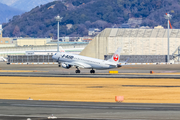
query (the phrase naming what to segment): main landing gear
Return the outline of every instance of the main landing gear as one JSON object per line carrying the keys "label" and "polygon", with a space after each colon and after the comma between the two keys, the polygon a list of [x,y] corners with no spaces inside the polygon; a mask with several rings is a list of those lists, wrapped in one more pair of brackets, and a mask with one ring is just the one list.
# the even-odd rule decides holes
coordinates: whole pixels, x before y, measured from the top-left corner
{"label": "main landing gear", "polygon": [[58,67],[61,67],[61,63],[59,62],[57,63],[59,64]]}
{"label": "main landing gear", "polygon": [[[77,66],[76,68],[78,69],[74,72],[76,73],[80,73],[81,72]],[[95,70],[91,69],[93,70],[90,70],[90,73],[93,74],[95,73]]]}
{"label": "main landing gear", "polygon": [[90,70],[91,75],[92,74],[95,73],[95,70],[91,69],[93,70]]}
{"label": "main landing gear", "polygon": [[74,72],[76,73],[80,73],[80,71],[78,67],[75,67],[78,69]]}

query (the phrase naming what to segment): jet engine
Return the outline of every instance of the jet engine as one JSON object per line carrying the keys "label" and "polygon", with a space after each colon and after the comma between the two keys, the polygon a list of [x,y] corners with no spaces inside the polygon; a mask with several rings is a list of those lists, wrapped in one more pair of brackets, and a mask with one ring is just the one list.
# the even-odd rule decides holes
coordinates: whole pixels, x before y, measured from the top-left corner
{"label": "jet engine", "polygon": [[72,67],[71,65],[66,64],[62,63],[61,66],[66,69],[68,69]]}
{"label": "jet engine", "polygon": [[123,65],[117,64],[118,69],[119,67],[123,67],[121,66]]}

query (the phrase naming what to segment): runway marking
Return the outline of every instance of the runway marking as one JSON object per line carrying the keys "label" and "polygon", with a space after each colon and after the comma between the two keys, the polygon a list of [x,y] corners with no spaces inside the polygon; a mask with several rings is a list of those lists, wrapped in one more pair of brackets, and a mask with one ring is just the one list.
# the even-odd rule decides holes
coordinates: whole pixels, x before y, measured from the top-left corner
{"label": "runway marking", "polygon": [[[152,74],[149,72],[150,73],[145,72],[147,73],[119,73],[115,74],[107,73],[97,73],[92,75],[152,75],[150,76],[155,75],[180,75],[180,73],[178,72],[170,72],[164,71],[166,72],[157,72],[156,74],[156,72]],[[87,74],[91,75],[92,74],[86,73]]]}
{"label": "runway marking", "polygon": [[4,116],[7,117],[5,116],[10,117],[26,117],[26,115],[12,115],[0,114],[0,116]]}
{"label": "runway marking", "polygon": [[28,72],[28,73],[35,72],[50,72],[48,71],[35,71],[37,70],[30,71],[26,70],[28,71],[24,70],[20,71],[21,70],[15,71],[17,70],[0,70],[0,72],[4,72],[11,73],[9,72],[14,73],[19,73],[23,72],[21,73]]}
{"label": "runway marking", "polygon": [[163,73],[152,73],[154,74],[148,73],[119,73],[121,76],[121,74],[126,75],[124,74],[131,75],[152,75],[150,76],[155,75],[180,75],[180,73],[170,73],[167,72]]}
{"label": "runway marking", "polygon": [[72,106],[55,105],[35,105],[21,104],[12,104],[12,106],[16,106],[29,107],[49,107],[53,108],[51,107],[58,108],[82,108],[97,109],[128,109],[139,110],[143,110],[141,109],[146,110],[150,110],[154,108],[140,107],[135,107],[127,106],[129,107],[120,106],[116,107],[118,106],[112,106],[108,107],[104,106],[105,107],[101,106],[88,106],[90,105],[84,106],[80,105],[74,106],[70,105]]}
{"label": "runway marking", "polygon": [[78,106],[80,105],[76,106],[66,106],[52,105],[35,105],[21,104],[12,104],[13,106],[17,106],[30,107],[49,107],[62,108],[86,108],[99,109],[107,109],[111,107],[104,107],[90,106]]}
{"label": "runway marking", "polygon": [[32,115],[12,115],[0,114],[1,117],[22,117],[27,119],[28,118],[43,118],[48,116],[49,115],[45,116],[40,116],[34,115],[36,116]]}

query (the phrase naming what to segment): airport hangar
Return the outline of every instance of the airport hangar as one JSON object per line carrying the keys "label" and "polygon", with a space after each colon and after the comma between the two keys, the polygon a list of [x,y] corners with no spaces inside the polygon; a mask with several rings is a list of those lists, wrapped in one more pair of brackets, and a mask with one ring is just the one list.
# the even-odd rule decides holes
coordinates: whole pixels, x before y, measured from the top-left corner
{"label": "airport hangar", "polygon": [[[89,44],[81,53],[81,55],[101,59],[108,59],[111,57],[118,47],[121,47],[122,49],[120,61],[125,61],[129,58],[128,64],[129,63],[156,63],[167,62],[167,56],[168,50],[167,46],[168,42],[167,35],[167,29],[160,28],[152,29],[132,29],[126,28],[128,29],[116,28],[107,28],[95,37]],[[180,29],[171,29],[169,30],[170,40],[170,63],[179,62],[178,53],[180,53],[178,47],[179,49],[180,43]]]}
{"label": "airport hangar", "polygon": [[[125,61],[129,58],[128,63],[152,63],[156,64],[163,63],[167,62],[167,39],[167,29],[160,28],[150,29],[132,29],[126,28],[128,29],[120,28],[107,28],[104,30],[95,37],[94,38],[85,48],[80,54],[81,55],[100,59],[104,59],[106,60],[110,58],[114,53],[118,47],[121,47],[122,49],[120,60],[121,61]],[[178,63],[180,60],[179,53],[180,55],[180,29],[171,29],[169,30],[170,36],[170,63]],[[34,60],[34,56],[28,56],[30,55],[26,56],[23,56],[23,61],[20,56],[8,56],[8,59],[9,63],[21,63],[22,61],[25,63],[35,63],[40,61]],[[50,59],[47,61],[53,61],[51,57],[45,56],[44,58],[48,57]],[[28,61],[26,59],[27,57]]]}

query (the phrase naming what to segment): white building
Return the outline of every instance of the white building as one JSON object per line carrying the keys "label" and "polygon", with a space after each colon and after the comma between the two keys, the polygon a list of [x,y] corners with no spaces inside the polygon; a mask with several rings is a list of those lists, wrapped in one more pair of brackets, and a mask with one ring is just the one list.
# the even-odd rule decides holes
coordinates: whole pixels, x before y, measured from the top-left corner
{"label": "white building", "polygon": [[[107,28],[95,37],[94,38],[90,43],[81,53],[81,55],[83,55],[95,58],[104,59],[104,55],[111,55],[115,52],[118,47],[122,47],[122,51],[121,55],[167,55],[167,29],[129,29]],[[180,29],[171,29],[169,33],[170,33],[170,55],[172,55],[175,50],[180,46]]]}

